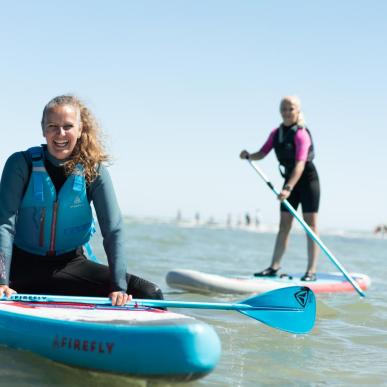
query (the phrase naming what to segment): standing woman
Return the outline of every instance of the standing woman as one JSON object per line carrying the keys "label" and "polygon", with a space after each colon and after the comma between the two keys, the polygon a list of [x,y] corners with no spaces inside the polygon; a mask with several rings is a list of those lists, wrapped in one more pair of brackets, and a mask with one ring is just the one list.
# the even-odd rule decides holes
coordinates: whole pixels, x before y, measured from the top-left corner
{"label": "standing woman", "polygon": [[[126,273],[128,257],[124,250],[124,224],[109,174],[104,164],[109,159],[99,138],[99,127],[90,110],[76,96],[62,95],[52,99],[44,108],[41,122],[43,134],[48,144],[12,154],[5,164],[0,184],[0,295],[10,296],[14,292],[66,295],[110,297],[113,305],[122,305],[133,297],[163,299],[162,292],[156,285],[134,275]],[[93,232],[92,201],[103,237],[103,243],[109,266],[104,265],[88,260],[84,254],[83,245],[87,244]]]}
{"label": "standing woman", "polygon": [[[241,152],[240,159],[259,160],[263,158],[274,148],[280,167],[280,171],[285,180],[283,187],[278,197],[281,202],[286,199],[296,209],[301,203],[303,214],[303,219],[317,235],[317,218],[320,196],[320,188],[317,170],[313,162],[314,156],[314,148],[311,135],[304,122],[299,99],[294,96],[287,96],[280,102],[280,111],[283,121],[280,127],[273,129],[266,142],[258,152],[249,154],[245,149]],[[266,270],[253,274],[258,277],[276,276],[279,269],[281,260],[287,246],[293,217],[282,202],[280,208],[280,223],[271,264]],[[317,262],[319,251],[318,247],[311,238],[307,238],[308,263],[305,275],[300,280],[305,281],[315,281]]]}

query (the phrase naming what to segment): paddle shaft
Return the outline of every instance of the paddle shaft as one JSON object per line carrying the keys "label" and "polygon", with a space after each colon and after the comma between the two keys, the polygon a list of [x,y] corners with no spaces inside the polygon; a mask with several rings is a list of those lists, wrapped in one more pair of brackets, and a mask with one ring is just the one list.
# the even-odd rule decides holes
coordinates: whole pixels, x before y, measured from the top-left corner
{"label": "paddle shaft", "polygon": [[[179,301],[134,299],[123,306],[126,307],[153,307],[157,308],[161,307],[172,308],[212,309],[223,310],[250,311],[248,310],[277,311],[287,311],[301,312],[304,310],[300,308],[281,307],[275,306],[252,306],[247,304],[237,303],[217,303],[187,302]],[[86,304],[105,305],[111,305],[111,301],[109,298],[95,297],[66,296],[44,295],[22,294],[14,294],[9,298],[2,297],[1,300],[37,302],[51,302],[74,303]]]}
{"label": "paddle shaft", "polygon": [[[287,200],[283,200],[282,202],[290,212],[302,226],[308,234],[319,246],[328,257],[331,261],[342,273],[345,277],[351,284],[361,297],[365,297],[365,294],[360,287],[354,280],[349,273],[341,264],[335,257],[333,254],[325,245],[321,240],[308,225],[299,215],[293,207]],[[258,166],[255,165],[251,160],[247,159],[247,160],[254,169],[266,183],[269,188],[274,192],[277,197],[280,193],[275,188]]]}
{"label": "paddle shaft", "polygon": [[308,287],[294,286],[271,290],[263,294],[257,295],[236,303],[184,302],[186,301],[152,300],[135,299],[123,306],[117,306],[111,307],[111,298],[54,295],[36,294],[12,294],[9,299],[4,296],[0,298],[0,301],[16,301],[34,303],[38,306],[42,304],[47,303],[49,307],[51,302],[55,308],[62,302],[65,308],[68,303],[72,308],[74,303],[78,303],[80,307],[91,308],[96,305],[101,305],[102,309],[107,308],[111,310],[116,307],[118,310],[131,311],[144,307],[163,308],[183,308],[206,309],[233,310],[243,314],[253,319],[261,322],[271,327],[292,333],[303,334],[310,332],[314,325],[316,314],[316,301],[313,293]]}

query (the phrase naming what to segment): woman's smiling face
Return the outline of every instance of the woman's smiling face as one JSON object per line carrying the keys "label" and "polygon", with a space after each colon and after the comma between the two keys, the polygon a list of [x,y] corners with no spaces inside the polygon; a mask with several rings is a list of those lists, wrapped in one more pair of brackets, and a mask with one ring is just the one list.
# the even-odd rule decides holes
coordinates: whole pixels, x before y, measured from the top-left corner
{"label": "woman's smiling face", "polygon": [[78,108],[72,105],[60,105],[48,109],[45,114],[43,125],[43,135],[46,139],[48,152],[57,159],[62,160],[70,157],[74,149],[78,139],[80,138],[82,131],[80,116],[80,112]]}
{"label": "woman's smiling face", "polygon": [[293,124],[297,123],[298,118],[300,111],[299,112],[299,107],[293,103],[287,100],[283,100],[280,107],[280,112],[282,116],[284,125],[287,126],[293,125]]}

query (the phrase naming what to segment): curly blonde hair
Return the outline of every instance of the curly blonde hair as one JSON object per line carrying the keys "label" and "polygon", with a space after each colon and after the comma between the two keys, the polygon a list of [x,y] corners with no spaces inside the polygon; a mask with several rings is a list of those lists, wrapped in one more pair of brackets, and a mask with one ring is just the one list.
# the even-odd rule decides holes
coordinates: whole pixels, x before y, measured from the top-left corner
{"label": "curly blonde hair", "polygon": [[110,159],[104,149],[103,143],[100,138],[101,134],[101,130],[99,125],[91,111],[87,108],[83,102],[73,95],[61,95],[53,98],[46,105],[43,111],[41,124],[44,131],[44,124],[48,110],[58,106],[69,105],[78,109],[80,121],[82,125],[81,135],[77,142],[72,154],[71,159],[65,162],[64,166],[66,175],[69,175],[75,171],[77,163],[83,165],[85,178],[88,184],[94,181],[98,174],[98,168],[101,163]]}

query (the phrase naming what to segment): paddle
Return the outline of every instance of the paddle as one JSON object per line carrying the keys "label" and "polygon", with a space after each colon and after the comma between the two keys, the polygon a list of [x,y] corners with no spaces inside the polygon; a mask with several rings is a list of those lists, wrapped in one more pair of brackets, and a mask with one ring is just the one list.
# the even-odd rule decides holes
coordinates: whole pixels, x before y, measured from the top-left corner
{"label": "paddle", "polygon": [[[223,310],[234,310],[270,326],[287,332],[299,334],[308,333],[314,326],[316,314],[316,303],[314,294],[308,287],[293,286],[275,290],[256,296],[249,298],[238,303],[218,303],[192,302],[161,300],[143,300],[139,299],[133,300],[124,306],[115,308],[126,309],[132,309],[138,307],[153,307],[182,308],[206,309]],[[19,294],[15,293],[9,298],[3,296],[0,300],[36,302],[73,303],[105,305],[111,305],[110,298],[67,296],[43,295]]]}
{"label": "paddle", "polygon": [[[340,263],[325,245],[321,240],[298,214],[297,212],[287,200],[283,200],[282,202],[290,212],[302,226],[308,234],[320,247],[332,262],[342,273],[351,284],[361,297],[365,297],[365,294],[360,287],[354,280],[344,267]],[[280,193],[275,188],[258,166],[255,165],[251,160],[247,159],[250,164],[266,183],[270,189],[274,192],[277,197]]]}

